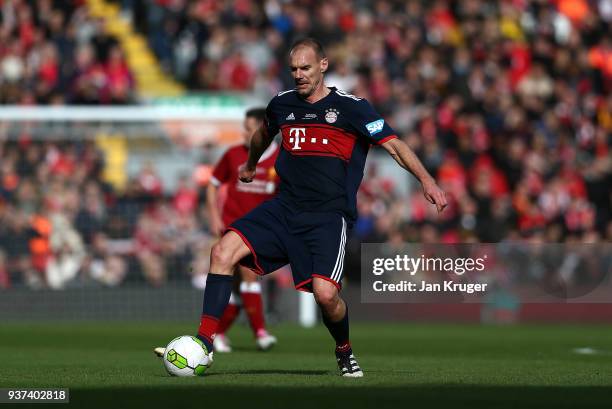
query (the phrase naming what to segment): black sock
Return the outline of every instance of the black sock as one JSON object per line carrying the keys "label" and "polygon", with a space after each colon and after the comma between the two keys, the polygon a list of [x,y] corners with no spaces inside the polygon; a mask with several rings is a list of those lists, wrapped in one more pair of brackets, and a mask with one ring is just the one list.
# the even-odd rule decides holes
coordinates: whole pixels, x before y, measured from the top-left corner
{"label": "black sock", "polygon": [[209,273],[207,277],[206,286],[204,293],[202,314],[197,336],[206,346],[209,351],[213,351],[213,342],[217,329],[220,318],[228,304],[232,289],[233,283],[233,275],[224,275]]}
{"label": "black sock", "polygon": [[349,327],[348,306],[346,306],[346,310],[345,314],[343,318],[336,322],[331,322],[327,316],[323,314],[323,321],[325,325],[336,342],[336,352],[346,352],[351,349],[349,339]]}

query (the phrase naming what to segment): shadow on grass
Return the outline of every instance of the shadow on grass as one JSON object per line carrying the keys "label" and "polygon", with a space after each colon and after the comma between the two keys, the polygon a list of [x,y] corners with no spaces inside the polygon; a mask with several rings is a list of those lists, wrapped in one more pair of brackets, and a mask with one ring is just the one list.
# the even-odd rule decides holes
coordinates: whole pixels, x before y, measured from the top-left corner
{"label": "shadow on grass", "polygon": [[352,409],[357,408],[453,408],[510,408],[514,409],[540,408],[600,408],[609,407],[612,394],[612,387],[556,387],[532,386],[516,387],[469,385],[425,385],[398,387],[359,385],[360,380],[346,380],[355,384],[348,386],[314,387],[302,386],[288,387],[228,386],[211,385],[175,386],[143,388],[99,389],[72,389],[70,395],[70,407],[105,408],[128,408],[141,407],[218,409],[241,408],[283,408],[292,409],[297,408],[318,409],[339,407]]}
{"label": "shadow on grass", "polygon": [[228,375],[323,375],[330,374],[330,371],[314,370],[295,370],[273,369],[267,369],[263,370],[253,370],[233,371],[215,372],[207,373],[205,377],[211,377],[223,375],[227,376]]}

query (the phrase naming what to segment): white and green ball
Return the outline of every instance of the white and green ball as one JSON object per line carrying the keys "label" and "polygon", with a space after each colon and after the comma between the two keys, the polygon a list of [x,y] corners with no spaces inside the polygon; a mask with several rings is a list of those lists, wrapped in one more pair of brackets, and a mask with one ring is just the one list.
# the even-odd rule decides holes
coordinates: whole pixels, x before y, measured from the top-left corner
{"label": "white and green ball", "polygon": [[203,376],[205,372],[212,364],[212,357],[209,353],[206,347],[200,340],[193,336],[181,336],[172,340],[167,346],[163,358],[164,365],[168,373],[173,376],[185,377],[194,376]]}

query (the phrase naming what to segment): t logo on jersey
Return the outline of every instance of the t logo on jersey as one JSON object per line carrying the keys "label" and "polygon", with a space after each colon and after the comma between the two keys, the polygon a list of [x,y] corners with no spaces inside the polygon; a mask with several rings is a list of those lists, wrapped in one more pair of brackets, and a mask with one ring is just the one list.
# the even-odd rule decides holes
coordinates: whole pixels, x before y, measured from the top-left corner
{"label": "t logo on jersey", "polygon": [[294,144],[292,148],[294,150],[301,150],[300,143],[304,143],[305,141],[306,129],[304,128],[290,128],[289,135],[290,135],[289,142]]}
{"label": "t logo on jersey", "polygon": [[291,150],[300,150],[303,148],[298,144],[308,142],[311,144],[316,144],[320,140],[323,145],[327,145],[329,141],[327,138],[321,138],[319,139],[315,137],[306,138],[306,128],[290,128],[289,133],[289,142],[294,144]]}

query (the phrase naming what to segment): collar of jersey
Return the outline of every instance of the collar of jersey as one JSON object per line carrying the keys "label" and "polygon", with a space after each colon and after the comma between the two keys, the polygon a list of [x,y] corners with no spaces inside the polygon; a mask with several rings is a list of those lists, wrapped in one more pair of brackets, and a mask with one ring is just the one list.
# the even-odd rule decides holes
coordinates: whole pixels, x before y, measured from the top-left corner
{"label": "collar of jersey", "polygon": [[296,92],[297,97],[302,101],[307,104],[312,105],[318,104],[319,103],[326,99],[333,93],[337,90],[337,88],[332,86],[333,87],[327,87],[330,91],[326,96],[317,101],[313,102],[312,103],[303,98]]}

